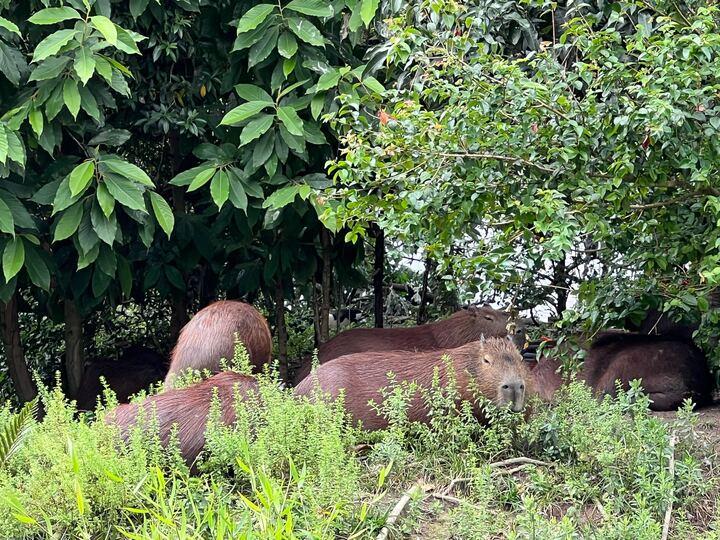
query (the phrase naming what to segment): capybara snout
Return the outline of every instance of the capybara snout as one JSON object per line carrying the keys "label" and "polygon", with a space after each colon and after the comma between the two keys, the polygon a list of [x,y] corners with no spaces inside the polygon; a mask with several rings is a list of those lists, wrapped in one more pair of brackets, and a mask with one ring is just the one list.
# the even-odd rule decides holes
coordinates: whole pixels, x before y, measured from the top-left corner
{"label": "capybara snout", "polygon": [[525,380],[516,376],[515,378],[506,380],[502,383],[498,389],[497,396],[497,404],[501,406],[506,406],[514,412],[519,412],[524,409],[525,401]]}

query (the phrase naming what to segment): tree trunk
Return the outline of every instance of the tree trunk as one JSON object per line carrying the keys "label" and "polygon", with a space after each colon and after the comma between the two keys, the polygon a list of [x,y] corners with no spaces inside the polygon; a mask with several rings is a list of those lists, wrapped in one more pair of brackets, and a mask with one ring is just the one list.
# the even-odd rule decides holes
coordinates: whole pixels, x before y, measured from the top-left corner
{"label": "tree trunk", "polygon": [[376,328],[382,328],[384,324],[384,294],[383,289],[385,258],[385,240],[384,231],[375,225],[375,252],[373,277],[374,297],[374,316]]}
{"label": "tree trunk", "polygon": [[421,293],[421,299],[418,312],[417,323],[419,325],[424,324],[427,320],[428,287],[429,275],[434,271],[434,262],[429,255],[426,258],[425,269],[423,275]]}
{"label": "tree trunk", "polygon": [[278,347],[279,367],[279,374],[282,380],[287,380],[288,365],[287,342],[288,338],[285,320],[284,292],[282,279],[279,278],[276,283],[275,294],[275,322]]}
{"label": "tree trunk", "polygon": [[565,257],[554,265],[554,273],[552,283],[555,287],[556,301],[556,309],[558,317],[562,317],[563,312],[567,309],[567,304],[569,293],[569,284]]}
{"label": "tree trunk", "polygon": [[323,227],[321,231],[322,255],[322,293],[319,320],[319,333],[320,343],[324,343],[329,340],[329,321],[331,297],[332,268],[331,261],[331,241],[329,231]]}
{"label": "tree trunk", "polygon": [[17,302],[17,293],[14,293],[7,304],[0,311],[0,316],[2,324],[4,349],[9,374],[13,382],[19,401],[24,402],[32,400],[37,394],[37,390],[32,380],[25,358],[20,336],[20,331]]}
{"label": "tree trunk", "polygon": [[180,295],[172,298],[172,308],[170,324],[170,338],[173,343],[177,341],[180,331],[189,320],[187,309],[187,304],[186,295],[180,292]]}
{"label": "tree trunk", "polygon": [[83,336],[82,319],[74,301],[70,299],[65,299],[64,303],[65,325],[65,367],[67,382],[67,394],[72,397],[75,397],[80,386],[84,370],[84,357]]}

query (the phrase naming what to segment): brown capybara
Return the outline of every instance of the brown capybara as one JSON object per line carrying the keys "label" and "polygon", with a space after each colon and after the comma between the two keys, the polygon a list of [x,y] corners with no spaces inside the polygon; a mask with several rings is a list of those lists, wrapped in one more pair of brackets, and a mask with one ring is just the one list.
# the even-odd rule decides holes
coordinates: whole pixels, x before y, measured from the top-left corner
{"label": "brown capybara", "polygon": [[252,377],[225,370],[195,385],[182,389],[172,389],[147,398],[140,404],[134,403],[120,405],[105,417],[106,423],[117,425],[124,440],[128,440],[132,428],[138,420],[139,410],[142,406],[143,425],[148,424],[156,417],[160,439],[163,445],[168,445],[173,426],[177,423],[179,445],[182,456],[188,465],[192,466],[205,444],[205,431],[214,389],[216,387],[222,410],[222,422],[228,426],[235,421],[234,397],[236,392],[244,398],[249,392],[258,390],[258,382]]}
{"label": "brown capybara", "polygon": [[99,377],[104,377],[109,388],[113,390],[120,403],[126,403],[132,395],[149,388],[152,384],[162,381],[167,371],[167,367],[163,356],[149,348],[138,346],[131,346],[124,350],[118,360],[100,359],[91,362],[86,365],[82,380],[76,396],[78,410],[93,410],[97,403],[98,398],[102,396],[103,388]]}
{"label": "brown capybara", "polygon": [[[712,380],[704,355],[691,341],[673,337],[617,332],[608,332],[600,335],[592,344],[588,351],[578,376],[599,396],[616,394],[616,380],[620,380],[622,388],[628,389],[631,380],[641,379],[643,389],[652,401],[649,409],[659,411],[677,409],[685,398],[690,398],[699,406],[707,404],[711,401]],[[551,400],[555,392],[564,382],[557,370],[561,363],[557,359],[547,358],[541,360],[532,372],[533,386],[542,399]]]}
{"label": "brown capybara", "polygon": [[236,334],[247,350],[253,368],[256,373],[261,371],[263,366],[270,361],[271,349],[271,334],[265,317],[252,306],[241,301],[218,301],[200,310],[183,328],[171,356],[170,366],[165,381],[166,387],[171,387],[174,377],[180,372],[189,368],[200,370],[206,369],[213,373],[220,371],[220,358],[229,360],[233,358]]}
{"label": "brown capybara", "polygon": [[[476,341],[483,337],[502,337],[507,335],[508,314],[487,306],[478,307],[472,306],[455,313],[446,319],[414,327],[386,328],[355,328],[343,332],[318,347],[318,359],[321,364],[341,356],[372,351],[425,351],[451,349]],[[295,372],[293,379],[296,385],[310,373],[311,361],[307,358]],[[521,346],[524,339],[524,334],[518,329],[517,338]]]}
{"label": "brown capybara", "polygon": [[[438,351],[378,351],[349,355],[334,359],[322,365],[311,375],[303,380],[295,389],[296,395],[311,396],[317,387],[336,398],[341,390],[345,389],[345,407],[355,421],[361,421],[364,428],[372,430],[385,428],[388,424],[386,419],[375,412],[368,403],[372,399],[377,405],[382,402],[381,388],[388,386],[387,373],[394,372],[398,383],[403,381],[414,382],[425,388],[430,388],[435,366],[439,368],[441,385],[446,383],[447,375],[442,356],[447,354],[452,360],[461,399],[474,403],[472,379],[476,384],[479,392],[499,405],[507,405],[514,411],[521,411],[525,404],[525,395],[531,391],[526,386],[529,381],[528,371],[516,347],[508,339],[490,338],[466,344],[460,347]],[[416,394],[411,403],[408,412],[408,420],[423,422],[428,420],[428,412],[422,397]],[[480,411],[476,409],[476,414],[480,420]]]}

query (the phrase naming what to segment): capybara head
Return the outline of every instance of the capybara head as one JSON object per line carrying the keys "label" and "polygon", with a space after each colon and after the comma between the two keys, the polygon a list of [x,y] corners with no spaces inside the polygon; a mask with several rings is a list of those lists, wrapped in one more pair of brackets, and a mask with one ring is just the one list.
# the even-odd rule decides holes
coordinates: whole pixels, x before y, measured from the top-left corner
{"label": "capybara head", "polygon": [[[509,314],[503,311],[497,310],[489,306],[471,306],[466,309],[455,313],[451,318],[455,317],[462,318],[469,318],[471,331],[477,340],[480,336],[503,336],[507,334],[507,329],[509,318]],[[521,348],[525,340],[525,331],[529,324],[529,319],[515,319],[515,332],[512,336],[512,341],[517,346]]]}
{"label": "capybara head", "polygon": [[472,373],[484,394],[489,397],[499,406],[505,406],[516,412],[523,410],[530,380],[529,372],[521,355],[511,340],[499,338],[488,339],[480,338],[479,357]]}

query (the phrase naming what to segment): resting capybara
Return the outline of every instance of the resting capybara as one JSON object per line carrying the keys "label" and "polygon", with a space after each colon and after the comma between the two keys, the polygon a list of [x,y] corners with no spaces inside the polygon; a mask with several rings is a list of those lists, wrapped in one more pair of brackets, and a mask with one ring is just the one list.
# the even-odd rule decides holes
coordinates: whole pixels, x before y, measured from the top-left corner
{"label": "resting capybara", "polygon": [[147,398],[140,404],[133,403],[120,405],[105,417],[105,422],[119,426],[122,438],[127,441],[132,427],[137,423],[140,406],[143,411],[143,424],[149,424],[156,414],[160,439],[163,445],[168,444],[174,423],[178,425],[178,437],[181,454],[188,465],[192,466],[205,444],[205,434],[207,419],[210,409],[214,388],[216,388],[221,405],[223,423],[229,425],[235,421],[234,397],[236,388],[240,396],[245,397],[251,391],[258,391],[258,382],[252,377],[225,370],[195,385],[182,389],[172,389]]}
{"label": "resting capybara", "polygon": [[[321,364],[341,356],[372,351],[425,351],[451,349],[476,341],[483,337],[502,337],[507,335],[508,314],[487,306],[478,307],[472,306],[455,313],[446,319],[414,327],[386,328],[355,328],[343,332],[318,347],[318,359]],[[307,358],[295,372],[293,379],[296,385],[305,378],[311,369],[311,362]],[[521,331],[516,338],[520,341],[525,341]]]}
{"label": "resting capybara", "polygon": [[166,386],[170,387],[176,374],[188,368],[199,370],[206,369],[216,374],[220,369],[219,362],[221,358],[232,359],[234,352],[235,334],[244,345],[249,355],[251,363],[255,372],[260,372],[263,366],[270,361],[271,347],[271,334],[265,317],[250,305],[239,301],[218,301],[200,310],[182,329],[176,345],[172,353],[170,365],[165,381]]}
{"label": "resting capybara", "polygon": [[[677,409],[685,398],[691,398],[698,406],[710,403],[712,388],[711,376],[703,353],[690,341],[672,337],[616,332],[609,332],[600,335],[593,343],[586,355],[578,379],[584,381],[599,396],[616,394],[615,380],[620,380],[623,389],[628,389],[631,380],[641,379],[644,391],[652,401],[650,408],[657,411]],[[559,360],[549,358],[541,360],[532,372],[533,386],[538,394],[544,399],[550,400],[563,381],[557,369],[560,365]]]}
{"label": "resting capybara", "polygon": [[149,388],[152,384],[162,381],[167,369],[164,357],[151,349],[140,346],[131,346],[124,350],[118,360],[100,359],[91,362],[86,366],[81,383],[76,396],[78,410],[92,410],[96,407],[98,397],[102,396],[103,387],[100,380],[101,376],[105,378],[108,387],[114,391],[120,403],[126,403],[132,395]]}
{"label": "resting capybara", "polygon": [[[377,351],[344,356],[319,366],[316,372],[302,381],[295,389],[297,395],[312,395],[317,385],[336,399],[341,389],[345,389],[345,407],[355,421],[361,421],[364,428],[372,430],[385,428],[388,424],[386,419],[375,412],[368,403],[372,399],[377,405],[382,402],[381,388],[388,386],[387,372],[394,372],[397,382],[412,381],[425,388],[430,388],[435,366],[439,367],[441,384],[446,384],[447,375],[442,356],[447,354],[452,360],[460,395],[463,400],[474,402],[471,380],[475,381],[480,393],[500,405],[507,405],[514,411],[521,411],[524,406],[529,378],[527,369],[516,347],[509,340],[500,338],[489,338],[467,344],[453,349],[417,352],[401,351]],[[426,406],[420,395],[416,394],[409,407],[408,420],[424,422],[428,419]],[[476,414],[480,419],[480,411],[476,409]]]}

